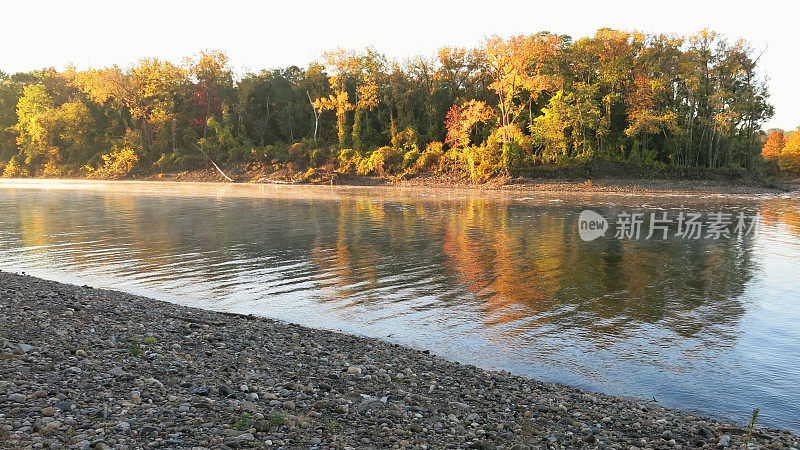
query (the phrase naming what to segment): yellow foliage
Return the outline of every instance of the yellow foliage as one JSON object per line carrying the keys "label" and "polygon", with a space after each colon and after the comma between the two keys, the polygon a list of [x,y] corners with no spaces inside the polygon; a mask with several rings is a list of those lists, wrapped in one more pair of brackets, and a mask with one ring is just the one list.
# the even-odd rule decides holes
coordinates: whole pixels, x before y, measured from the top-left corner
{"label": "yellow foliage", "polygon": [[409,155],[413,155],[416,156],[415,160],[411,166],[405,171],[409,175],[415,175],[423,171],[431,168],[434,164],[438,163],[444,154],[443,147],[443,143],[439,142],[430,142],[422,153],[415,155],[416,151],[412,151],[406,154],[406,161],[410,160]]}
{"label": "yellow foliage", "polygon": [[404,156],[402,150],[391,147],[381,147],[375,151],[359,165],[358,172],[361,176],[373,173],[380,176],[384,176],[395,171],[396,168],[402,164]]}
{"label": "yellow foliage", "polygon": [[104,163],[101,167],[90,171],[89,175],[93,177],[104,178],[121,178],[127,176],[133,169],[139,160],[138,156],[132,148],[128,147],[124,147],[116,151],[102,156]]}
{"label": "yellow foliage", "polygon": [[785,145],[778,157],[778,164],[781,170],[791,172],[800,173],[800,127],[796,132],[789,134],[785,141]]}
{"label": "yellow foliage", "polygon": [[2,173],[2,177],[7,178],[13,178],[28,177],[28,171],[24,167],[20,165],[16,158],[12,158],[6,165]]}

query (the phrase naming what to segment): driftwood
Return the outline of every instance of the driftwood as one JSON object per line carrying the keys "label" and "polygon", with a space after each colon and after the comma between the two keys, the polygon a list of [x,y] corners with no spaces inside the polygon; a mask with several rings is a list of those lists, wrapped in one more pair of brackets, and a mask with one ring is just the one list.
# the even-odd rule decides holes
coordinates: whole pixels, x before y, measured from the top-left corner
{"label": "driftwood", "polygon": [[201,147],[197,146],[196,147],[211,163],[220,174],[227,180],[231,182],[234,182],[234,180],[225,174],[222,170],[213,160]]}

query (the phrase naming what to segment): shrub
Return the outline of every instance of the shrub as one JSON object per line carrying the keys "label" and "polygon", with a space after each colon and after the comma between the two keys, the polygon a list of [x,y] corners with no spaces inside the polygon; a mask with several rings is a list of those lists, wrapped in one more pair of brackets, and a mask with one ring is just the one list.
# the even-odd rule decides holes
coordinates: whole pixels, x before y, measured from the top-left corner
{"label": "shrub", "polygon": [[[524,135],[519,128],[512,124],[504,127],[499,128],[493,131],[486,143],[486,147],[491,148],[498,152],[500,157],[500,162],[503,168],[508,169],[514,168],[522,166],[526,163],[533,163],[532,152],[532,139],[528,136]],[[526,156],[530,157],[526,162]]]}
{"label": "shrub", "polygon": [[785,145],[778,156],[778,163],[780,170],[789,172],[800,173],[800,130],[791,134],[786,138]]}
{"label": "shrub", "polygon": [[492,176],[502,167],[500,161],[500,155],[497,149],[484,145],[461,148],[452,148],[442,156],[440,164],[440,170],[448,170],[474,181],[482,181]]}
{"label": "shrub", "polygon": [[309,165],[310,159],[309,153],[304,147],[301,143],[295,143],[290,146],[288,150],[288,161],[299,168],[305,168]]}
{"label": "shrub", "polygon": [[278,411],[272,411],[268,416],[268,420],[271,425],[275,427],[280,427],[283,423],[285,419],[285,418],[284,414]]}
{"label": "shrub", "polygon": [[468,147],[463,150],[462,160],[465,166],[469,178],[475,181],[482,181],[490,177],[496,173],[500,166],[500,162],[497,154],[492,148],[485,145],[474,147]]}
{"label": "shrub", "polygon": [[388,175],[395,172],[403,164],[404,155],[402,150],[391,147],[383,147],[374,150],[367,160],[365,165],[359,165],[359,174],[364,175],[371,173],[381,176]]}
{"label": "shrub", "polygon": [[339,171],[345,173],[356,173],[360,164],[362,163],[362,157],[355,150],[351,149],[343,149],[339,151],[338,159],[339,167]]}
{"label": "shrub", "polygon": [[253,152],[251,147],[245,146],[236,146],[231,148],[228,152],[228,162],[244,162],[248,161],[253,160]]}
{"label": "shrub", "polygon": [[331,154],[329,150],[325,148],[320,148],[310,151],[310,164],[314,167],[319,167],[325,164],[330,160]]}
{"label": "shrub", "polygon": [[403,169],[407,169],[413,166],[421,156],[418,150],[412,150],[408,152],[403,156],[403,164],[402,162]]}
{"label": "shrub", "polygon": [[102,156],[104,164],[98,168],[90,172],[90,176],[95,176],[101,178],[121,178],[127,176],[134,168],[138,162],[139,158],[135,151],[129,147],[122,147],[111,153]]}
{"label": "shrub", "polygon": [[391,139],[392,148],[402,149],[406,152],[418,149],[418,143],[419,139],[418,134],[414,128],[409,126],[404,131],[394,134]]}
{"label": "shrub", "polygon": [[186,153],[179,150],[163,154],[155,162],[153,166],[161,172],[172,172],[190,169],[198,166],[203,162],[203,158],[199,152],[187,153]]}
{"label": "shrub", "polygon": [[309,168],[300,178],[301,181],[312,182],[319,181],[319,172],[317,169],[313,168]]}
{"label": "shrub", "polygon": [[244,431],[249,428],[252,421],[252,416],[247,412],[242,412],[240,418],[236,421],[234,425],[236,429],[240,431]]}
{"label": "shrub", "polygon": [[27,169],[18,161],[21,157],[18,155],[12,158],[6,165],[2,172],[2,176],[6,178],[12,178],[25,177],[29,175]]}

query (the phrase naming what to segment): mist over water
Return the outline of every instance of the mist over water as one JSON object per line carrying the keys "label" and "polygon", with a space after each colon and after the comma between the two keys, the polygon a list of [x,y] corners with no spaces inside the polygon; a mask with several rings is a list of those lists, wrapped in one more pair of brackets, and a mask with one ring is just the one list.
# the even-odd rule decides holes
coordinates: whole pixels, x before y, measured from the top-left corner
{"label": "mist over water", "polygon": [[[601,194],[545,194],[337,187],[6,181],[0,182],[0,270],[24,272],[53,280],[122,290],[197,307],[260,315],[316,327],[343,330],[429,350],[446,358],[614,394],[657,399],[660,404],[744,422],[753,408],[760,407],[762,424],[800,431],[800,282],[800,199],[797,195],[748,197],[716,196],[698,199]],[[709,211],[760,213],[760,233],[744,239],[684,239],[618,240],[608,236],[586,243],[578,235],[578,215],[588,207],[608,218],[622,211],[656,212]]]}

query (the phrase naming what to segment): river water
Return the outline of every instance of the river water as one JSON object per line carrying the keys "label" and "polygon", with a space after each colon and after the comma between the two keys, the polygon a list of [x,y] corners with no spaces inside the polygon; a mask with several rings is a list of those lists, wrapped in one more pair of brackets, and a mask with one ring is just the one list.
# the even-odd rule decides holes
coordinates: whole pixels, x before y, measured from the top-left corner
{"label": "river water", "polygon": [[[563,193],[558,194],[381,188],[19,180],[0,180],[0,270],[26,273],[58,281],[116,289],[201,308],[254,314],[311,326],[382,338],[455,360],[608,393],[656,400],[661,404],[746,423],[752,408],[761,408],[761,424],[800,431],[800,198],[796,194],[751,196],[711,195],[693,197]],[[706,228],[714,211],[730,215],[729,235],[676,236],[682,228],[676,221],[647,238],[653,215],[676,219],[681,213],[701,213]],[[587,242],[579,234],[579,214],[588,208],[610,221],[606,235]],[[645,218],[638,240],[623,223],[627,214]],[[748,226],[736,230],[738,217]]]}

